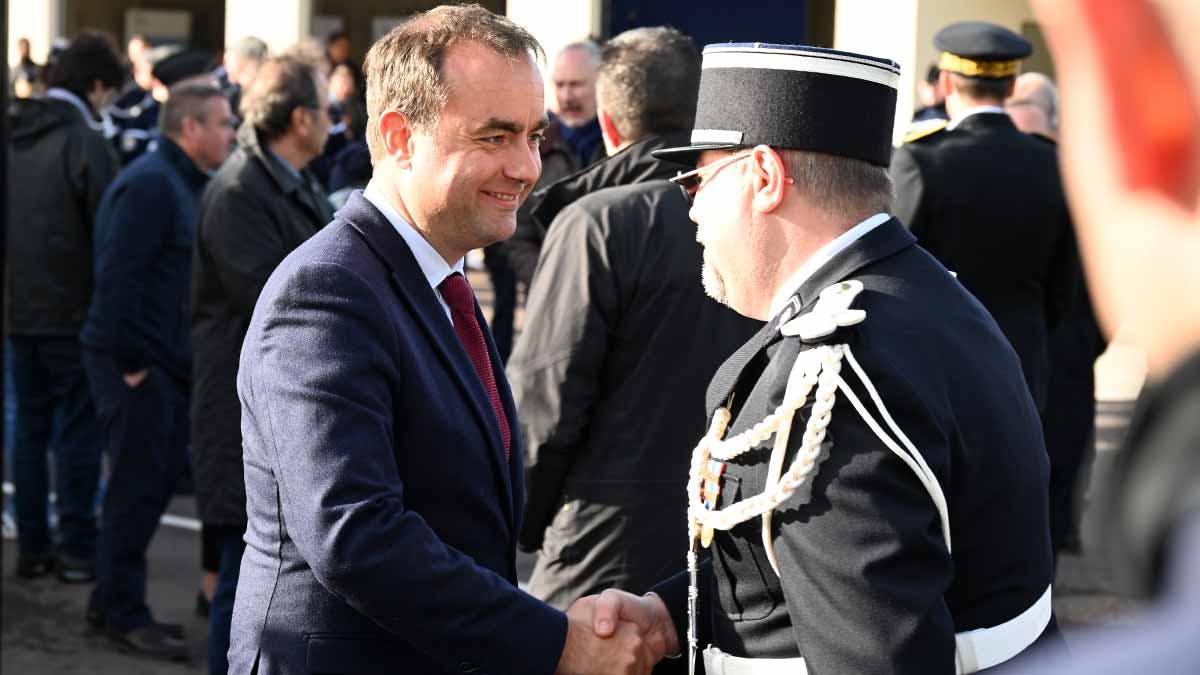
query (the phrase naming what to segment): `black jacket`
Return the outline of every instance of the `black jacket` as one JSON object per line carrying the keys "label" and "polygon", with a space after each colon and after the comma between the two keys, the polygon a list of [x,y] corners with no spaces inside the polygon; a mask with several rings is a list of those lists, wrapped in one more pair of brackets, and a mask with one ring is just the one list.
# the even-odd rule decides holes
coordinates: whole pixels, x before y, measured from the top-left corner
{"label": "black jacket", "polygon": [[87,318],[80,335],[81,343],[93,350],[111,355],[124,373],[136,372],[151,364],[162,368],[182,385],[191,378],[189,295],[193,244],[200,213],[200,196],[208,178],[174,142],[164,137],[155,151],[142,156],[122,172],[105,193],[96,218],[94,241],[94,294]]}
{"label": "black jacket", "polygon": [[258,296],[271,273],[288,253],[323,227],[332,217],[331,206],[313,177],[305,170],[298,179],[264,148],[252,126],[243,125],[238,134],[239,147],[215,176],[203,198],[202,217],[194,254],[192,284],[192,332],[195,357],[191,420],[197,503],[202,521],[218,525],[241,526],[246,523],[240,425],[240,406],[235,385],[241,347]]}
{"label": "black jacket", "polygon": [[[830,260],[799,288],[786,309],[721,367],[708,392],[709,412],[733,399],[728,439],[762,420],[780,404],[793,364],[801,352],[824,343],[848,345],[900,429],[910,438],[938,479],[948,502],[953,554],[948,553],[934,503],[914,473],[876,437],[839,389],[825,438],[829,444],[806,496],[799,490],[773,513],[772,535],[781,573],[777,578],[766,556],[759,517],[714,535],[711,564],[702,566],[700,639],[738,657],[804,658],[812,675],[855,673],[953,675],[956,632],[1001,624],[1033,605],[1052,583],[1052,565],[1047,516],[1048,465],[1036,409],[1019,370],[1017,357],[983,307],[893,219],[872,231]],[[865,286],[852,307],[866,311],[865,320],[816,343],[780,334],[785,317],[808,314],[822,289],[851,278]],[[773,438],[728,463],[721,481],[718,509],[764,491]],[[679,631],[686,631],[686,574],[659,586]],[[800,445],[811,407],[804,407],[793,420],[784,471]],[[840,375],[880,421],[864,386],[844,359]],[[1053,619],[1044,635],[1056,635]]]}
{"label": "black jacket", "polygon": [[678,168],[650,156],[654,149],[687,143],[687,134],[645,138],[608,159],[550,187],[538,214],[551,225],[529,295],[526,324],[507,367],[527,447],[527,511],[520,544],[543,553],[530,587],[535,594],[562,608],[576,597],[614,585],[641,592],[681,563],[679,540],[684,507],[676,488],[686,473],[690,451],[704,430],[703,388],[722,360],[760,326],[705,296],[700,279],[702,255],[682,192],[664,180]]}
{"label": "black jacket", "polygon": [[980,113],[965,118],[953,131],[937,131],[899,147],[893,155],[891,171],[896,184],[897,216],[909,226],[921,245],[941,261],[990,312],[1019,355],[1027,381],[1040,409],[1046,405],[1049,367],[1048,336],[1073,302],[1079,277],[1075,244],[1054,147],[1019,131],[1004,113]]}
{"label": "black jacket", "polygon": [[7,203],[8,213],[6,303],[6,328],[10,334],[77,336],[86,314],[92,291],[92,231],[95,215],[104,191],[118,170],[117,158],[106,140],[71,103],[53,99],[24,99],[14,102],[10,112],[10,146]]}

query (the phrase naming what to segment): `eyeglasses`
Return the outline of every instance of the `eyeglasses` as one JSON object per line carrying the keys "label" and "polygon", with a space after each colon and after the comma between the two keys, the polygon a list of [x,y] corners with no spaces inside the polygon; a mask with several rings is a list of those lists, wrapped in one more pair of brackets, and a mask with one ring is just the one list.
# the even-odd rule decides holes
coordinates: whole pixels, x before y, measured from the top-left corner
{"label": "eyeglasses", "polygon": [[669,181],[679,186],[690,207],[694,202],[695,196],[703,185],[707,184],[720,170],[740,160],[751,156],[751,153],[745,153],[727,158],[719,162],[707,165],[685,173],[681,172]]}

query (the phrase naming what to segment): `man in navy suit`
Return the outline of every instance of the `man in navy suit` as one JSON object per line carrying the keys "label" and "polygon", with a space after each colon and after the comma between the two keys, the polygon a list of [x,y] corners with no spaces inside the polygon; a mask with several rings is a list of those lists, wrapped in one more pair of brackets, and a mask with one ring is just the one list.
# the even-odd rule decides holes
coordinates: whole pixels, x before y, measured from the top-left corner
{"label": "man in navy suit", "polygon": [[239,375],[248,521],[229,652],[230,673],[269,675],[301,673],[646,673],[653,653],[632,624],[622,624],[610,639],[595,637],[586,610],[574,607],[564,615],[516,588],[515,547],[522,512],[522,450],[511,395],[491,336],[462,272],[466,252],[511,236],[519,206],[540,174],[538,144],[544,124],[543,85],[532,56],[541,49],[529,32],[477,6],[441,7],[413,17],[376,43],[367,58],[370,149],[376,172],[364,194],[354,194],[332,223],[286,258],[267,283],[258,301],[242,351]]}

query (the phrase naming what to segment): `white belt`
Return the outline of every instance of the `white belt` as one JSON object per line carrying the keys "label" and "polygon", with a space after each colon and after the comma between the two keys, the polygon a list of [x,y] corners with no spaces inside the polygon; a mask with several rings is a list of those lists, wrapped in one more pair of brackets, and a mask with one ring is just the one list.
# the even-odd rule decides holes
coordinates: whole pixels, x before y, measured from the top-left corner
{"label": "white belt", "polygon": [[956,634],[956,675],[965,675],[998,665],[1016,656],[1033,643],[1044,631],[1052,618],[1052,600],[1051,585],[1034,604],[1013,619],[994,627],[977,629]]}
{"label": "white belt", "polygon": [[723,653],[718,648],[710,646],[703,651],[703,661],[706,675],[807,675],[807,667],[804,658],[776,659],[758,659],[737,657]]}
{"label": "white belt", "polygon": [[[1032,606],[1013,619],[994,627],[977,629],[956,634],[956,675],[968,675],[1000,664],[1014,657],[1028,647],[1042,634],[1051,619],[1051,588],[1049,587]],[[706,675],[807,675],[807,667],[804,658],[778,659],[759,659],[738,657],[726,654],[715,647],[709,647],[702,652]]]}

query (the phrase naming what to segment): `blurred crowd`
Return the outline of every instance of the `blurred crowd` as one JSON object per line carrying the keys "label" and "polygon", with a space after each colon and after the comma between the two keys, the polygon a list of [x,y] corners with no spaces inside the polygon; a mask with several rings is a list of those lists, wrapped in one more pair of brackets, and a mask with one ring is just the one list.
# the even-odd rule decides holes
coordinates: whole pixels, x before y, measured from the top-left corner
{"label": "blurred crowd", "polygon": [[[18,544],[17,576],[28,579],[52,574],[65,583],[96,583],[85,614],[91,627],[134,651],[166,658],[186,657],[181,626],[157,622],[146,601],[146,550],[175,487],[195,492],[204,524],[197,611],[206,612],[227,641],[245,515],[235,374],[241,341],[260,288],[282,258],[329,221],[335,208],[370,179],[363,77],[345,33],[272,55],[262,39],[244,37],[218,57],[208,51],[132,37],[122,56],[105,34],[87,31],[55,43],[44,66],[32,62],[24,39],[12,75],[9,146],[15,171],[10,182],[6,338],[11,419],[11,463]],[[212,649],[213,670],[223,672],[224,646]],[[53,485],[56,534],[46,512]]]}

